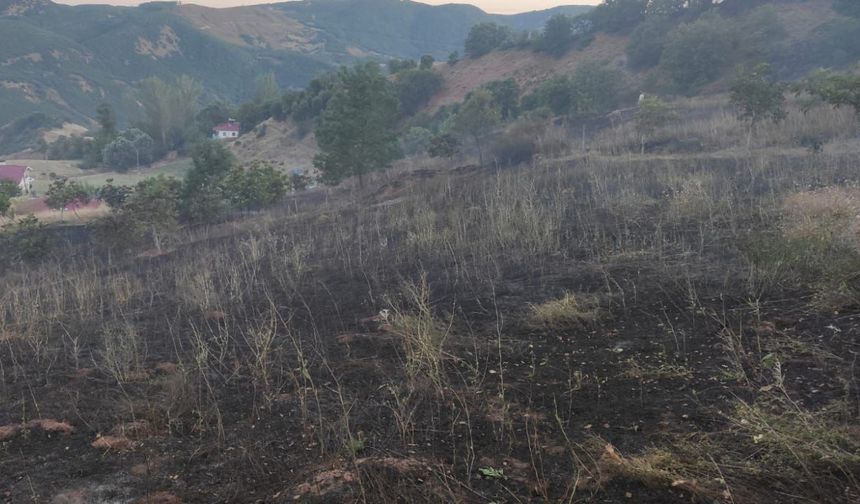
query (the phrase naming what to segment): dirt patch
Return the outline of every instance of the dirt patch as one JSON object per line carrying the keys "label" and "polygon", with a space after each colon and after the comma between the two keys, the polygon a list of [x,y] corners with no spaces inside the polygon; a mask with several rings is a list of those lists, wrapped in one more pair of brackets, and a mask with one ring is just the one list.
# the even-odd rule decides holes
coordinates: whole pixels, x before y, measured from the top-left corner
{"label": "dirt patch", "polygon": [[239,140],[230,143],[229,148],[242,163],[250,163],[256,161],[266,161],[271,163],[277,168],[286,172],[296,169],[307,171],[313,171],[313,159],[318,150],[313,132],[308,132],[303,135],[299,127],[291,121],[281,122],[270,119],[259,125],[252,131],[241,136]]}
{"label": "dirt patch", "polygon": [[86,489],[75,489],[63,491],[54,496],[50,504],[87,504],[91,502],[89,499],[89,494]]}
{"label": "dirt patch", "polygon": [[493,52],[476,59],[465,59],[452,66],[446,64],[437,66],[444,78],[443,88],[430,102],[428,109],[433,111],[444,105],[462,102],[469,92],[489,82],[511,78],[515,79],[525,95],[553,76],[572,74],[581,63],[594,61],[606,62],[624,73],[631,82],[637,78],[626,69],[626,58],[624,50],[628,41],[627,37],[603,34],[598,34],[594,41],[584,50],[572,50],[559,59],[530,51],[511,50]]}
{"label": "dirt patch", "polygon": [[15,437],[20,433],[26,430],[40,430],[47,433],[58,433],[67,436],[75,432],[75,428],[70,423],[49,419],[38,419],[30,421],[25,424],[13,424],[4,426],[0,426],[0,441],[6,441]]}
{"label": "dirt patch", "polygon": [[348,489],[348,487],[357,481],[357,476],[352,472],[340,469],[330,469],[318,473],[313,477],[311,481],[298,485],[294,490],[296,500],[303,498],[311,497],[333,499],[342,494]]}
{"label": "dirt patch", "polygon": [[180,13],[196,27],[221,39],[236,45],[258,47],[312,53],[324,47],[323,43],[317,40],[317,31],[288,16],[281,10],[263,5],[219,9],[187,4],[181,6]]}
{"label": "dirt patch", "polygon": [[6,61],[0,64],[0,66],[8,66],[22,61],[26,61],[32,63],[38,63],[43,61],[42,53],[29,53],[27,54],[7,59]]}
{"label": "dirt patch", "polygon": [[32,103],[37,103],[41,101],[40,95],[32,84],[24,82],[8,81],[0,81],[0,86],[6,89],[21,92],[26,100]]}
{"label": "dirt patch", "polygon": [[167,375],[175,374],[178,370],[178,364],[171,362],[161,362],[156,365],[154,369],[157,373]]}
{"label": "dirt patch", "polygon": [[0,426],[0,442],[8,440],[13,438],[19,433],[21,429],[21,425],[9,425],[5,426]]}
{"label": "dirt patch", "polygon": [[91,443],[92,448],[109,451],[126,451],[135,447],[135,443],[127,437],[123,436],[99,436],[96,440]]}
{"label": "dirt patch", "polygon": [[150,56],[154,59],[162,59],[170,56],[174,54],[181,54],[180,43],[180,38],[170,26],[165,25],[161,29],[158,37],[154,42],[142,36],[139,36],[135,47],[136,52],[141,55]]}
{"label": "dirt patch", "polygon": [[88,132],[88,128],[79,124],[66,122],[61,127],[45,131],[42,135],[42,138],[49,144],[54,142],[61,136],[69,137],[76,136],[84,136]]}

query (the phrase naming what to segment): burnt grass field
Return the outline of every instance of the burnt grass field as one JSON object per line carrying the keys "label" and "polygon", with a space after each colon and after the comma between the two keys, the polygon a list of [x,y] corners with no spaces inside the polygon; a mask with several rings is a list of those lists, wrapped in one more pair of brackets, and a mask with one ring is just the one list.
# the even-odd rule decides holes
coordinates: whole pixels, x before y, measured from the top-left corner
{"label": "burnt grass field", "polygon": [[0,281],[0,501],[13,503],[420,502],[492,503],[556,502],[651,503],[859,502],[860,491],[860,390],[858,384],[860,257],[860,156],[854,148],[814,152],[776,145],[683,154],[622,154],[608,147],[513,168],[470,167],[380,175],[365,189],[303,194],[274,210],[176,234],[162,255],[106,250],[93,237],[57,244],[51,256],[36,263],[5,264]]}

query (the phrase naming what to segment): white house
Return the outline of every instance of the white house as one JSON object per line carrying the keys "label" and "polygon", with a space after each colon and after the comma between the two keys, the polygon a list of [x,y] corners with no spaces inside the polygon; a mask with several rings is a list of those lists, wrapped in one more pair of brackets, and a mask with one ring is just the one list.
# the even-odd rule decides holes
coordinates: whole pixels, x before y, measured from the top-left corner
{"label": "white house", "polygon": [[213,128],[213,133],[212,138],[216,140],[226,140],[238,138],[241,129],[240,127],[240,123],[230,118],[227,122],[219,124]]}
{"label": "white house", "polygon": [[18,186],[22,195],[30,195],[32,192],[34,179],[31,175],[32,169],[27,166],[0,164],[0,181],[8,181],[12,182]]}

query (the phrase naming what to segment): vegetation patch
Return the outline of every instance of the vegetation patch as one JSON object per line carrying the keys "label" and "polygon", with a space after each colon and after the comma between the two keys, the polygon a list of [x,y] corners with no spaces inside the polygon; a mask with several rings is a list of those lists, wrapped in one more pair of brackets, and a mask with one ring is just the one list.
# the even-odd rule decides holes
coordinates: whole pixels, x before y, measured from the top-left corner
{"label": "vegetation patch", "polygon": [[592,325],[600,319],[601,312],[596,299],[592,296],[572,294],[568,292],[561,298],[547,301],[541,304],[531,305],[529,319],[531,326],[545,328],[551,330],[562,330]]}

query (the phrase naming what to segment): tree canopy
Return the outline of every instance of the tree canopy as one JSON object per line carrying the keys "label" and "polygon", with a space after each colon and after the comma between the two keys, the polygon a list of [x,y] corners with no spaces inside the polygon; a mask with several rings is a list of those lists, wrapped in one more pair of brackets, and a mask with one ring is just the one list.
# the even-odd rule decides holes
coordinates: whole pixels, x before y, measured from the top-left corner
{"label": "tree canopy", "polygon": [[495,23],[480,23],[472,27],[467,37],[465,44],[465,54],[470,57],[477,58],[486,54],[500,47],[513,36],[513,30],[507,27],[499,25]]}
{"label": "tree canopy", "polygon": [[395,88],[400,104],[401,112],[406,115],[412,115],[426,105],[433,96],[441,89],[443,82],[442,76],[433,70],[425,69],[414,69],[401,72],[396,77]]}
{"label": "tree canopy", "polygon": [[479,90],[470,94],[459,110],[454,118],[454,129],[459,132],[471,138],[474,142],[478,151],[480,164],[483,165],[484,160],[483,149],[483,140],[501,120],[501,116],[490,92],[483,90]]}
{"label": "tree canopy", "polygon": [[381,72],[377,64],[367,63],[344,69],[338,75],[339,83],[334,94],[327,104],[316,129],[316,137],[321,152],[314,158],[314,165],[322,172],[322,180],[328,184],[337,184],[346,177],[357,176],[361,185],[365,174],[388,167],[399,154],[396,134],[394,128],[398,115],[398,101],[392,85]]}

